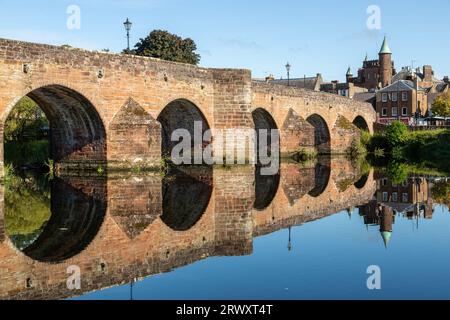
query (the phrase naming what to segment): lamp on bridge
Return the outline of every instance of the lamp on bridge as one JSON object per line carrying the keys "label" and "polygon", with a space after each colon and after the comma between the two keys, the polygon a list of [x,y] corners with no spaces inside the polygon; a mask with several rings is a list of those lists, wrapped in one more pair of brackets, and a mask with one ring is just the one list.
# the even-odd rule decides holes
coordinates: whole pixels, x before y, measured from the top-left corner
{"label": "lamp on bridge", "polygon": [[127,18],[125,22],[124,21],[124,26],[127,32],[127,51],[129,54],[130,50],[130,31],[132,26],[132,22]]}
{"label": "lamp on bridge", "polygon": [[287,84],[289,87],[290,83],[290,75],[291,65],[288,63],[290,62],[288,62],[285,67],[286,67],[287,72],[287,76],[288,84]]}

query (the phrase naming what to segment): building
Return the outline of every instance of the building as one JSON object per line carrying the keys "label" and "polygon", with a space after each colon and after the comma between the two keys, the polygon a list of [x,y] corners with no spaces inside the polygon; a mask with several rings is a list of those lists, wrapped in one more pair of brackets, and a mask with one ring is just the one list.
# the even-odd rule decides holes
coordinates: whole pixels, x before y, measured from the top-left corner
{"label": "building", "polygon": [[411,218],[419,216],[428,219],[432,218],[433,212],[433,202],[431,192],[431,186],[429,181],[424,177],[409,177],[407,180],[400,184],[395,184],[386,177],[378,175],[377,177],[377,189],[376,198],[377,202],[389,207],[397,212],[402,214],[408,218]]}
{"label": "building", "polygon": [[362,67],[359,69],[356,77],[353,76],[350,67],[346,74],[346,83],[353,83],[357,87],[361,87],[370,91],[374,91],[387,86],[391,84],[394,76],[396,72],[392,58],[392,52],[388,44],[387,38],[385,37],[378,55],[378,59],[374,60],[368,60],[367,54]]}
{"label": "building", "polygon": [[367,89],[355,86],[353,83],[340,83],[339,81],[335,80],[335,81],[324,83],[320,86],[320,91],[331,93],[350,98],[352,99],[355,95],[355,94],[368,92],[368,90]]}
{"label": "building", "polygon": [[428,89],[420,87],[417,81],[405,80],[398,80],[392,84],[376,92],[376,110],[378,118],[378,122],[382,124],[389,124],[394,121],[401,121],[408,125],[412,125],[420,118],[425,117],[428,113]]}
{"label": "building", "polygon": [[321,74],[317,72],[316,76],[310,77],[297,78],[287,79],[275,79],[272,74],[264,79],[253,79],[256,81],[261,81],[268,82],[276,84],[284,85],[288,85],[293,87],[302,88],[315,91],[320,91],[321,86],[324,82]]}

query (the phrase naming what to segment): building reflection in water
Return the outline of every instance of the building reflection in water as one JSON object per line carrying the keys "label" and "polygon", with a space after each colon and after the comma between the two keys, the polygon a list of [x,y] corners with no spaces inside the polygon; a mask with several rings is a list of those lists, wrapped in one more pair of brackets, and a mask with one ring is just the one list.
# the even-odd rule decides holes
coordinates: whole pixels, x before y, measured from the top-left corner
{"label": "building reflection in water", "polygon": [[396,215],[406,218],[415,222],[415,228],[419,228],[419,223],[420,219],[432,219],[433,215],[434,205],[431,192],[433,182],[431,178],[415,176],[410,176],[401,183],[395,183],[385,176],[376,172],[375,177],[377,184],[377,190],[373,200],[367,204],[359,207],[360,215],[364,217],[364,222],[367,227],[372,226],[379,226],[381,236],[386,247],[387,247],[392,238]]}

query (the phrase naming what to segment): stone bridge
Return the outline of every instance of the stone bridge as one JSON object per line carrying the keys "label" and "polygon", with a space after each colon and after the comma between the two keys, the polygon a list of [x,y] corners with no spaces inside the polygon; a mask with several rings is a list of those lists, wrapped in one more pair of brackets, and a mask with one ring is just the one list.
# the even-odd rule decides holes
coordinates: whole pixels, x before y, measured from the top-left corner
{"label": "stone bridge", "polygon": [[[261,176],[258,170],[251,166],[234,166],[228,169],[218,168],[179,168],[175,176],[164,181],[160,175],[120,176],[109,176],[105,178],[89,178],[71,177],[66,180],[56,180],[52,192],[52,216],[37,240],[23,251],[19,251],[3,230],[3,202],[0,210],[0,299],[45,299],[65,298],[117,285],[129,283],[133,280],[168,271],[211,256],[234,256],[251,254],[253,249],[253,238],[291,226],[313,221],[350,208],[366,204],[372,199],[376,191],[373,172],[363,175],[348,162],[341,159],[328,160],[302,168],[296,163],[283,163],[279,175]],[[67,268],[72,265],[80,266],[82,283],[81,290],[70,291],[67,287]],[[3,200],[2,189],[0,195]]]}
{"label": "stone bridge", "polygon": [[[201,121],[203,130],[212,129],[214,152],[218,152],[218,147],[214,142],[214,132],[223,129],[278,129],[281,137],[281,153],[290,155],[301,149],[315,149],[322,153],[344,153],[358,135],[359,130],[353,123],[372,131],[376,116],[372,106],[335,95],[252,81],[250,70],[230,69],[209,69],[144,57],[114,54],[0,39],[0,135],[3,139],[4,124],[11,110],[22,97],[27,96],[34,100],[43,110],[50,122],[52,157],[61,169],[94,169],[106,164],[111,168],[129,168],[137,165],[148,167],[159,165],[162,154],[168,153],[173,146],[170,140],[171,133],[178,128],[194,131],[194,121]],[[235,153],[232,149],[225,147],[224,154]],[[3,149],[0,154],[0,163],[3,159]],[[244,144],[241,148],[253,149]]]}

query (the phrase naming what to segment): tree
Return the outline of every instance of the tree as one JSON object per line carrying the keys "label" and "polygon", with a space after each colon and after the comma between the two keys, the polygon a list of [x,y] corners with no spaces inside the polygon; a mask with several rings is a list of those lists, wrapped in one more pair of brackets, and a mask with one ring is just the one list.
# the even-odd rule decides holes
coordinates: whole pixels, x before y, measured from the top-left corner
{"label": "tree", "polygon": [[163,30],[154,30],[144,39],[141,38],[139,42],[135,45],[135,49],[130,52],[124,51],[124,53],[131,53],[136,55],[152,57],[170,61],[186,63],[196,65],[200,62],[200,55],[196,53],[197,47],[194,41],[189,38],[184,39],[167,31]]}
{"label": "tree", "polygon": [[432,105],[432,113],[437,116],[446,117],[450,117],[450,91],[447,92],[442,94],[438,96],[435,100]]}
{"label": "tree", "polygon": [[387,128],[384,134],[389,144],[392,148],[402,146],[406,141],[408,137],[408,133],[409,133],[407,126],[403,123],[399,121],[393,121]]}
{"label": "tree", "polygon": [[38,140],[42,132],[41,131],[43,127],[48,127],[48,121],[44,114],[36,103],[31,99],[27,97],[24,97],[17,103],[10,113],[5,124],[4,135],[6,141],[23,141]]}

